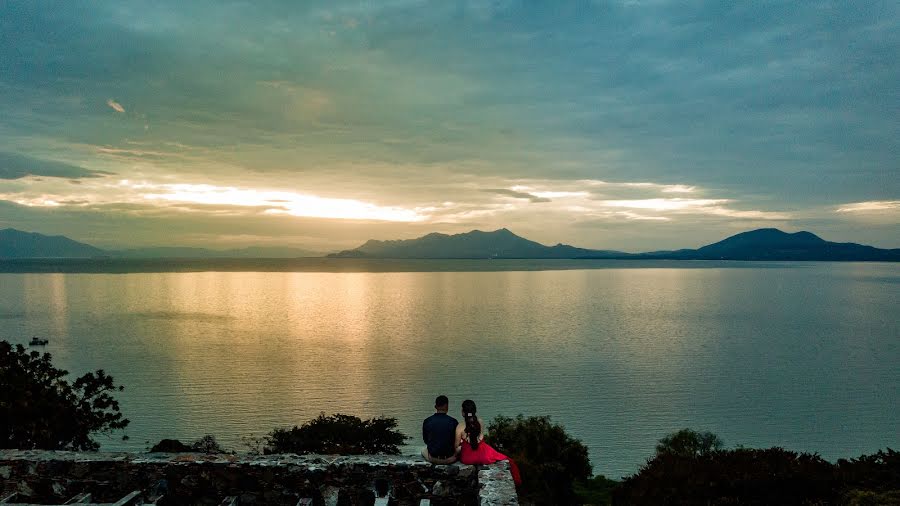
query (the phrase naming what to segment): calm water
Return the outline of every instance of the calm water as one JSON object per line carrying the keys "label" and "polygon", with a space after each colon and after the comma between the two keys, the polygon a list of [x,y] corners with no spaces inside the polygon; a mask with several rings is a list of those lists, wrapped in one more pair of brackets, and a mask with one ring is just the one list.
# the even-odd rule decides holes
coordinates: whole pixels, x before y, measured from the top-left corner
{"label": "calm water", "polygon": [[[581,263],[592,269],[485,272],[211,272],[106,274],[0,274],[0,338],[23,343],[32,335],[49,336],[55,363],[77,374],[103,367],[127,388],[120,395],[123,411],[132,421],[129,442],[103,439],[105,449],[142,449],[165,436],[188,440],[213,432],[226,446],[242,449],[241,438],[307,420],[322,411],[398,417],[403,432],[416,437],[436,393],[449,394],[455,413],[463,398],[474,398],[486,419],[498,414],[549,414],[589,446],[596,472],[616,477],[631,473],[653,452],[655,440],[680,427],[713,430],[729,445],[773,446],[818,452],[831,460],[900,444],[900,264],[776,264],[656,264],[606,261]],[[457,270],[461,264],[434,262],[434,271]],[[521,269],[540,268],[533,262],[522,262]]]}

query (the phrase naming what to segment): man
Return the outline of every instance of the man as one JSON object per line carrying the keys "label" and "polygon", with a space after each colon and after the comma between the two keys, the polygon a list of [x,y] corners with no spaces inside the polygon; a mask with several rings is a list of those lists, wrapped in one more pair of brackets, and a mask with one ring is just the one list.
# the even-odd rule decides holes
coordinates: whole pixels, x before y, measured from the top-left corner
{"label": "man", "polygon": [[448,415],[449,400],[445,395],[439,395],[435,401],[435,413],[423,421],[423,438],[426,446],[422,451],[423,457],[429,462],[436,464],[453,464],[456,460],[455,434],[458,423],[456,419]]}

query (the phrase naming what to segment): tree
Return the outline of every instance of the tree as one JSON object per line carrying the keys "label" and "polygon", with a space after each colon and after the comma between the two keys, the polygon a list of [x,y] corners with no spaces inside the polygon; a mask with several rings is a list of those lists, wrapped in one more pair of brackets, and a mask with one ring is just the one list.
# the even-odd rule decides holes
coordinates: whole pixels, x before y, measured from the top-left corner
{"label": "tree", "polygon": [[50,353],[27,352],[23,346],[0,340],[0,441],[0,448],[63,450],[97,450],[100,445],[91,438],[92,434],[108,434],[115,430],[124,429],[130,422],[120,414],[119,405],[111,393],[124,388],[114,384],[113,378],[101,370],[90,372],[69,383],[65,378],[69,372],[53,367]]}
{"label": "tree", "polygon": [[718,436],[710,432],[699,432],[688,429],[683,429],[672,433],[659,440],[655,450],[657,455],[669,454],[683,456],[687,457],[705,455],[713,451],[719,450],[723,447],[723,443]]}
{"label": "tree", "polygon": [[520,415],[515,418],[498,416],[489,423],[485,436],[488,443],[515,460],[521,471],[523,482],[520,491],[521,496],[538,504],[572,504],[577,503],[574,487],[577,482],[587,486],[593,472],[588,456],[588,449],[578,440],[570,436],[561,425],[552,423],[549,416],[540,416],[526,417]]}
{"label": "tree", "polygon": [[400,446],[408,438],[397,430],[397,422],[395,418],[380,417],[364,420],[352,415],[336,414],[329,416],[321,413],[318,417],[299,426],[288,429],[282,428],[273,430],[265,439],[264,454],[288,453],[305,454],[342,454],[347,455],[370,454],[387,454],[396,455],[400,453]]}

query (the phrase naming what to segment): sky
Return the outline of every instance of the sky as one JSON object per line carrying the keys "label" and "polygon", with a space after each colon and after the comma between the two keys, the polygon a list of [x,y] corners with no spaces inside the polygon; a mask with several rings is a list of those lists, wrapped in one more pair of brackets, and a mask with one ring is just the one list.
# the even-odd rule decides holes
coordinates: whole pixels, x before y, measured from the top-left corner
{"label": "sky", "polygon": [[812,231],[827,239],[900,248],[900,2],[875,0],[838,2],[643,0],[599,1],[254,1],[52,2],[0,0],[0,227],[64,235],[102,247],[285,245],[327,252],[356,246],[368,239],[412,238],[431,232],[506,229],[539,242],[631,251],[696,247],[754,227]]}

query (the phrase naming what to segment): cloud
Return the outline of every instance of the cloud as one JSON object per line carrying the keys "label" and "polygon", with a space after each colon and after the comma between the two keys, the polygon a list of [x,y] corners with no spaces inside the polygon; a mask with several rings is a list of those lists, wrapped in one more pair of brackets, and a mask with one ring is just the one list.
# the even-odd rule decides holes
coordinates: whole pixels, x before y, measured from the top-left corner
{"label": "cloud", "polygon": [[691,193],[697,190],[695,186],[679,185],[666,185],[660,190],[664,193]]}
{"label": "cloud", "polygon": [[15,153],[0,151],[0,180],[13,180],[33,176],[76,179],[100,177],[112,173],[103,171],[90,170],[74,165],[63,162],[41,159]]}
{"label": "cloud", "polygon": [[659,213],[684,214],[701,214],[741,219],[774,220],[787,220],[791,217],[789,213],[754,210],[740,210],[731,208],[725,205],[734,202],[729,199],[695,199],[673,198],[650,198],[634,200],[601,200],[597,202],[603,207],[633,209],[653,211]]}
{"label": "cloud", "polygon": [[894,200],[896,201],[870,201],[850,203],[839,206],[836,211],[840,213],[875,213],[900,212],[900,201]]}
{"label": "cloud", "polygon": [[155,185],[143,183],[133,186],[142,190],[150,189],[157,191],[141,194],[144,199],[152,201],[157,200],[216,206],[266,207],[266,214],[283,214],[300,217],[406,222],[424,221],[427,217],[415,209],[409,209],[393,206],[384,206],[352,199],[327,198],[314,195],[291,192],[248,189],[201,184],[173,184]]}
{"label": "cloud", "polygon": [[533,203],[540,203],[551,202],[551,199],[539,196],[525,192],[517,191],[510,189],[484,189],[480,191],[501,195],[518,199],[526,199]]}
{"label": "cloud", "polygon": [[125,108],[119,103],[110,98],[110,99],[107,100],[106,104],[114,110],[119,113],[123,113],[125,112]]}

